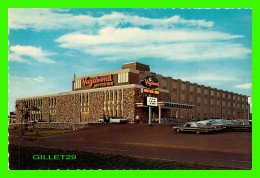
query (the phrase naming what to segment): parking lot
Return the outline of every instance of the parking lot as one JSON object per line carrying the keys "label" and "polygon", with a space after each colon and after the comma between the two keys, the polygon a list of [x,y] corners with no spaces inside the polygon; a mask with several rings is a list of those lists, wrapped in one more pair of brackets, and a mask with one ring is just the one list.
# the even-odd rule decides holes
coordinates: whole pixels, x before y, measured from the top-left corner
{"label": "parking lot", "polygon": [[[41,146],[41,147],[58,148],[68,150],[75,150],[96,152],[113,154],[117,154],[133,156],[177,161],[197,163],[209,165],[215,165],[246,169],[251,169],[252,165],[252,132],[228,132],[196,134],[192,133],[183,133],[179,134],[173,131],[171,126],[154,125],[150,126],[145,124],[141,125],[127,124],[93,124],[86,128],[68,133],[42,137],[38,137],[34,139],[23,138],[22,145]],[[9,136],[9,144],[19,144],[19,137]]]}

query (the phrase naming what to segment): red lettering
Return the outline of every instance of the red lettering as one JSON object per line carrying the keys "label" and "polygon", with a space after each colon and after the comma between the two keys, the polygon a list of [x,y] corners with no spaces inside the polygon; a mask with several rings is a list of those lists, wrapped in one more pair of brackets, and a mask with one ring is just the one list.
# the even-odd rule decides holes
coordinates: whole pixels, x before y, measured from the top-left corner
{"label": "red lettering", "polygon": [[148,85],[151,86],[158,86],[159,88],[159,83],[160,82],[156,83],[152,81],[150,82],[149,80],[145,79],[145,83],[148,87]]}
{"label": "red lettering", "polygon": [[[82,77],[81,80],[83,81],[83,85],[88,85],[90,87],[96,87],[105,86],[109,86],[115,84],[111,81],[114,81],[112,80],[112,76],[111,74],[107,77],[100,78],[97,76],[93,79],[89,79],[89,77]],[[93,85],[94,84],[96,85]]]}

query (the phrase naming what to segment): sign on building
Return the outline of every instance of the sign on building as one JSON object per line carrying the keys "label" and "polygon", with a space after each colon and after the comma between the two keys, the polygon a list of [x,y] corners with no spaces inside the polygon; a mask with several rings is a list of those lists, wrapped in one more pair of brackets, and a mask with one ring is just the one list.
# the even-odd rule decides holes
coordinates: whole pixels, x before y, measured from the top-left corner
{"label": "sign on building", "polygon": [[160,86],[159,82],[157,78],[152,76],[144,76],[143,78],[142,76],[141,83],[142,85],[148,88],[149,88],[153,89],[158,87]]}
{"label": "sign on building", "polygon": [[157,106],[157,98],[155,97],[147,97],[147,105],[150,106]]}
{"label": "sign on building", "polygon": [[153,90],[144,88],[143,91],[145,93],[152,94],[156,94],[157,96],[160,92],[157,90]]}

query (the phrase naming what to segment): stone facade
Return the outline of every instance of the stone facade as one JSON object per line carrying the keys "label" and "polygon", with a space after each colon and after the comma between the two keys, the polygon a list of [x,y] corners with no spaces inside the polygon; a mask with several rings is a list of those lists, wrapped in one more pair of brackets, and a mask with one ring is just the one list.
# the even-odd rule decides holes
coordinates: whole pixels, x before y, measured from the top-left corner
{"label": "stone facade", "polygon": [[28,120],[32,122],[34,121],[51,123],[52,122],[60,123],[64,122],[69,123],[80,123],[84,122],[91,123],[95,123],[104,116],[111,117],[123,117],[127,119],[131,122],[134,122],[135,114],[135,106],[136,96],[140,94],[139,99],[141,102],[143,96],[140,92],[140,88],[136,88],[132,87],[128,88],[126,87],[124,88],[107,88],[106,90],[98,91],[94,91],[82,92],[78,91],[74,93],[73,92],[54,95],[20,99],[16,101],[17,108],[16,113],[17,122],[21,122],[20,121],[23,115],[22,112],[25,113],[26,108],[30,108],[34,106],[40,110],[38,111],[30,111]]}

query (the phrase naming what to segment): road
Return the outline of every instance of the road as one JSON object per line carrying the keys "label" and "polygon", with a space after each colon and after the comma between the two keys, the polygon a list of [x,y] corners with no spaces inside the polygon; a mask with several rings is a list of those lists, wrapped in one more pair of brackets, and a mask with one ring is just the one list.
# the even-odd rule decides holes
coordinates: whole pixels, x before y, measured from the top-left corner
{"label": "road", "polygon": [[[171,126],[164,126],[156,125],[152,126],[144,125],[133,125],[129,124],[121,125],[110,124],[106,125],[98,124],[100,125],[91,125],[84,129],[67,133],[36,138],[35,140],[27,137],[22,139],[22,145],[37,146],[68,150],[74,150],[125,155],[140,157],[159,159],[169,160],[192,163],[198,163],[207,165],[211,165],[232,167],[240,169],[252,169],[252,132],[229,132],[209,134],[199,134],[187,133],[177,134],[171,130]],[[9,136],[9,144],[18,144],[20,137]]]}

